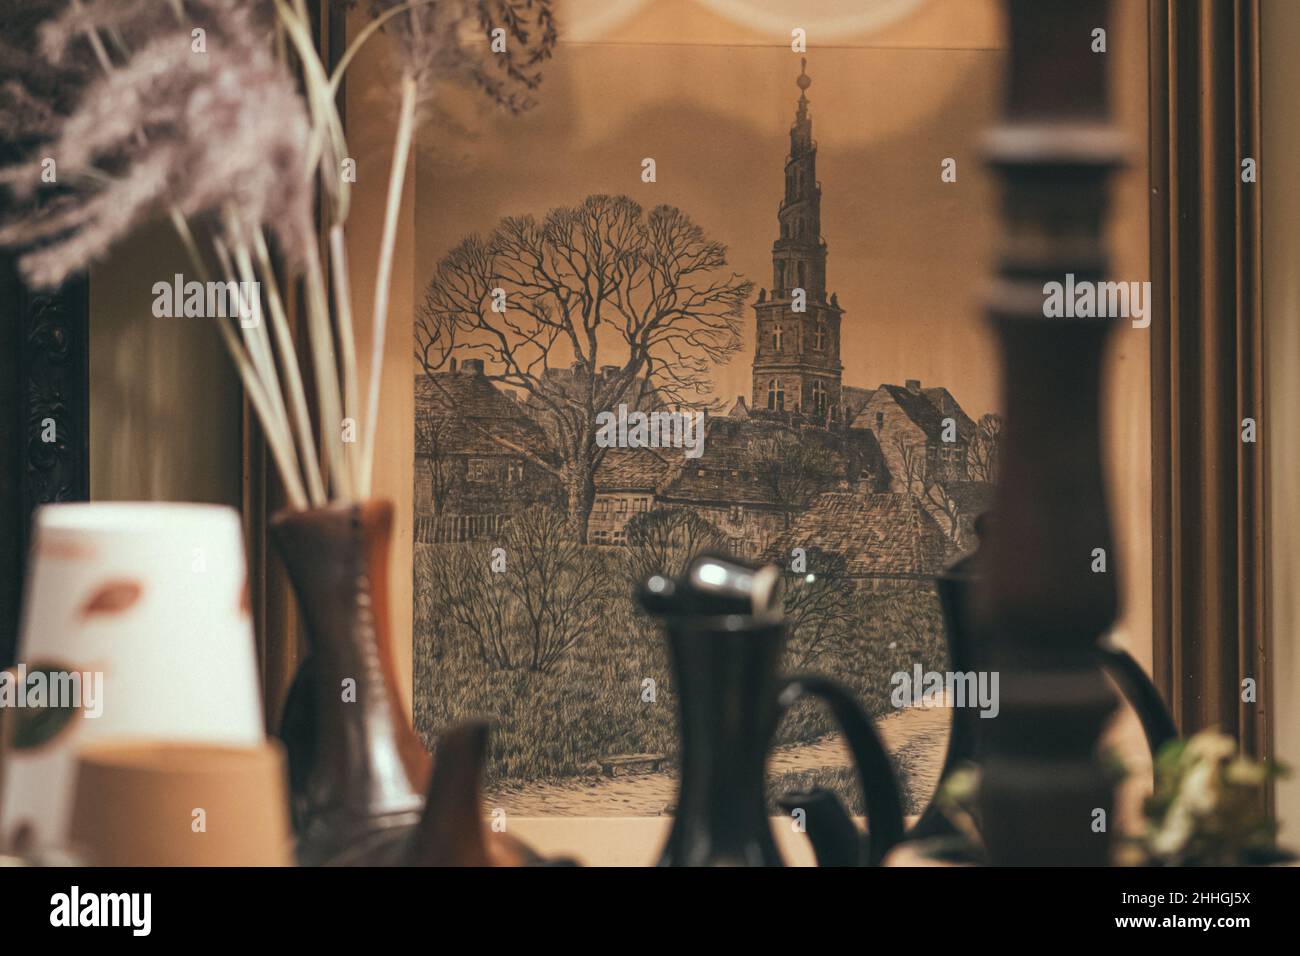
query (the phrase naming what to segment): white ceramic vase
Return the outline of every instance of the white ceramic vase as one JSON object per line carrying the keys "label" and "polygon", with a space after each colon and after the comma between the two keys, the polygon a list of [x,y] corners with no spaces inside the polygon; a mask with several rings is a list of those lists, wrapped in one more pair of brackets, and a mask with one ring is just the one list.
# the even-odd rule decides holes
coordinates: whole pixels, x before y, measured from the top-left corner
{"label": "white ceramic vase", "polygon": [[0,677],[0,714],[6,743],[0,787],[0,845],[21,833],[29,847],[66,845],[77,755],[89,743],[112,739],[258,745],[265,739],[240,521],[237,512],[224,506],[162,503],[80,503],[43,506],[35,515],[22,615],[18,666]]}

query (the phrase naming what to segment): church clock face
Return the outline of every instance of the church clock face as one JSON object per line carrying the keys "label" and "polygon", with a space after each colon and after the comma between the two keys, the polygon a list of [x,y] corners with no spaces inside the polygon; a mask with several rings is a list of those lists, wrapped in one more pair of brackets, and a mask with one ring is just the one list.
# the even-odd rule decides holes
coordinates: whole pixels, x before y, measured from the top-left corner
{"label": "church clock face", "polygon": [[[876,719],[901,771],[910,813],[923,808],[940,769],[951,711],[939,700],[900,698],[894,676],[949,670],[935,575],[975,544],[974,521],[992,500],[1000,434],[994,352],[970,292],[989,271],[994,196],[977,163],[977,137],[993,121],[1004,50],[994,3],[946,4],[946,17],[902,16],[878,35],[848,16],[803,37],[725,18],[709,3],[652,4],[598,35],[560,44],[532,112],[521,118],[474,113],[451,101],[446,135],[422,144],[418,155],[414,522],[415,721],[428,740],[453,719],[488,714],[498,724],[487,781],[493,806],[524,815],[645,816],[671,812],[676,776],[676,693],[661,633],[632,603],[630,581],[651,572],[676,573],[705,548],[780,568],[790,632],[784,667],[822,671],[849,685]],[[774,792],[826,786],[857,801],[842,739],[823,715],[799,710],[778,729],[770,772]],[[690,10],[687,41],[671,9]]]}

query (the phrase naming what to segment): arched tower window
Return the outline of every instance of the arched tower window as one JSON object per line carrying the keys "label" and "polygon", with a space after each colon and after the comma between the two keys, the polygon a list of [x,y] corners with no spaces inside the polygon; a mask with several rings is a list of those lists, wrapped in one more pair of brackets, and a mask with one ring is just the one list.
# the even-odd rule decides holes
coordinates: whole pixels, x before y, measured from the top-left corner
{"label": "arched tower window", "polygon": [[774,326],[772,332],[772,342],[773,350],[777,352],[782,351],[783,337],[783,329],[779,326]]}
{"label": "arched tower window", "polygon": [[813,348],[817,351],[822,351],[825,347],[825,324],[819,321],[815,327],[813,339]]}
{"label": "arched tower window", "polygon": [[824,383],[819,380],[814,380],[812,387],[812,400],[815,413],[820,417],[825,413],[827,405],[827,391]]}
{"label": "arched tower window", "polygon": [[784,392],[783,387],[777,378],[769,381],[768,396],[768,410],[784,410]]}

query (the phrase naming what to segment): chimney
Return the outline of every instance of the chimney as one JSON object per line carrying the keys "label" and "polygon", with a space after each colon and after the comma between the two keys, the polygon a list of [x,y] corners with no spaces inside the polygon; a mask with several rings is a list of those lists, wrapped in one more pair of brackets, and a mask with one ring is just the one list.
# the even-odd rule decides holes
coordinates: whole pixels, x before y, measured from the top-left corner
{"label": "chimney", "polygon": [[914,394],[919,394],[921,391],[921,381],[916,379],[908,379],[905,383],[906,390]]}
{"label": "chimney", "polygon": [[483,359],[475,358],[466,358],[461,363],[461,370],[463,374],[478,375],[484,375],[484,363]]}
{"label": "chimney", "polygon": [[450,371],[454,373],[457,369],[457,359],[453,357],[450,360]]}

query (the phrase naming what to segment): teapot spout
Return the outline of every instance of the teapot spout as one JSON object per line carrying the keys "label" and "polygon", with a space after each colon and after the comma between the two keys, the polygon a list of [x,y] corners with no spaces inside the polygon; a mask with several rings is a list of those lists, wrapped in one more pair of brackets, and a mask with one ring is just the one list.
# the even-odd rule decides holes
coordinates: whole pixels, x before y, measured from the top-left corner
{"label": "teapot spout", "polygon": [[812,846],[818,867],[855,867],[867,865],[866,839],[856,825],[843,805],[834,794],[824,788],[816,788],[806,792],[787,794],[777,801],[792,817],[802,811],[805,832]]}

